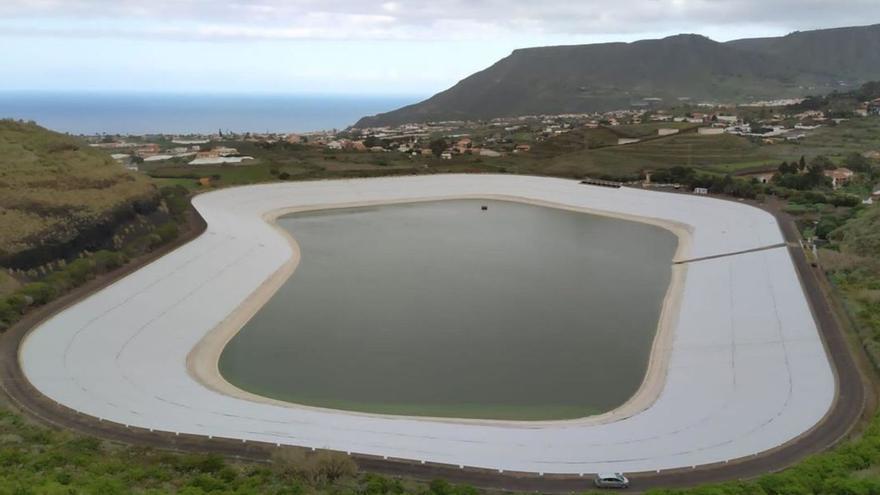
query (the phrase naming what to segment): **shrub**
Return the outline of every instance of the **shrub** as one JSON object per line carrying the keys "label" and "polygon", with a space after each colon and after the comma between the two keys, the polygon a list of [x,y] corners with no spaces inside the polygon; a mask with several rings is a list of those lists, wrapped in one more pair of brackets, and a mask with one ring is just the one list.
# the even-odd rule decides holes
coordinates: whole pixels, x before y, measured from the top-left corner
{"label": "shrub", "polygon": [[93,256],[96,270],[101,273],[113,270],[125,264],[126,258],[122,253],[111,251],[103,250],[96,252]]}
{"label": "shrub", "polygon": [[353,460],[345,454],[332,452],[322,452],[315,454],[310,454],[298,449],[287,449],[274,453],[272,459],[275,469],[283,474],[296,476],[312,486],[322,485],[327,483],[331,483],[342,478],[354,476],[357,472],[357,467]]}
{"label": "shrub", "polygon": [[161,243],[165,243],[177,238],[178,234],[179,234],[177,225],[171,221],[167,223],[163,224],[156,229],[155,233],[159,238]]}
{"label": "shrub", "polygon": [[57,296],[58,292],[57,288],[50,284],[42,282],[34,282],[26,285],[19,290],[20,293],[25,295],[31,297],[34,304],[41,305],[46,304]]}
{"label": "shrub", "polygon": [[68,264],[65,270],[69,276],[71,281],[74,286],[78,286],[83,284],[94,276],[94,261],[88,258],[80,258]]}
{"label": "shrub", "polygon": [[17,321],[21,314],[5,299],[0,299],[0,330],[5,330],[9,326]]}
{"label": "shrub", "polygon": [[160,189],[161,195],[170,214],[176,218],[181,218],[182,216],[188,208],[188,190],[182,186],[178,185],[176,186],[167,186]]}

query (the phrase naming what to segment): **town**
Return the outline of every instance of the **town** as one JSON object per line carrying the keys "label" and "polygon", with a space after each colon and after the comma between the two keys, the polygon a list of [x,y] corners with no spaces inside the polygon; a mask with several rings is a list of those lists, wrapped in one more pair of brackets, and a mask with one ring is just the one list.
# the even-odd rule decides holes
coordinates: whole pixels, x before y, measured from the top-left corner
{"label": "town", "polygon": [[730,105],[684,103],[672,108],[655,108],[656,102],[643,102],[628,109],[601,113],[521,116],[478,121],[454,121],[408,124],[395,127],[357,128],[299,133],[239,133],[220,130],[210,135],[85,136],[93,147],[108,150],[117,161],[167,183],[200,188],[277,180],[447,172],[535,173],[616,181],[645,187],[686,189],[698,194],[724,192],[749,198],[767,192],[761,187],[776,185],[780,191],[806,188],[786,173],[789,163],[801,165],[794,172],[808,174],[805,158],[820,165],[819,174],[830,188],[858,196],[859,201],[871,203],[877,197],[872,179],[852,180],[880,158],[880,142],[875,137],[880,125],[880,95],[875,84],[870,83],[857,92],[824,97]]}

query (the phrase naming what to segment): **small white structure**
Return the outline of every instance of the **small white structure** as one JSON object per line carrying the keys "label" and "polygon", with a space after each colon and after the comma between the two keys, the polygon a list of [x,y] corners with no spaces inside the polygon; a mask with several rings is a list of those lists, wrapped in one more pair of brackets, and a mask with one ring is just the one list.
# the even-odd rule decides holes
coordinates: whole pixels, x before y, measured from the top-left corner
{"label": "small white structure", "polygon": [[671,128],[659,128],[658,130],[657,128],[658,136],[665,136],[674,135],[679,133],[679,129]]}
{"label": "small white structure", "polygon": [[159,155],[155,155],[144,158],[144,162],[153,162],[169,160],[175,157],[172,155],[163,154]]}
{"label": "small white structure", "polygon": [[441,155],[441,159],[446,160],[451,160],[452,158],[452,153],[449,151],[443,151]]}
{"label": "small white structure", "polygon": [[697,187],[695,188],[694,189],[694,194],[701,195],[708,195],[708,189],[703,187]]}
{"label": "small white structure", "polygon": [[698,130],[698,135],[720,135],[725,132],[725,128],[707,127],[699,127]]}
{"label": "small white structure", "polygon": [[242,164],[243,162],[253,160],[253,157],[247,156],[240,156],[238,157],[221,157],[201,158],[197,158],[189,162],[189,165],[204,165],[227,164]]}
{"label": "small white structure", "polygon": [[637,143],[641,141],[640,139],[634,138],[620,138],[619,137],[617,145],[624,145]]}

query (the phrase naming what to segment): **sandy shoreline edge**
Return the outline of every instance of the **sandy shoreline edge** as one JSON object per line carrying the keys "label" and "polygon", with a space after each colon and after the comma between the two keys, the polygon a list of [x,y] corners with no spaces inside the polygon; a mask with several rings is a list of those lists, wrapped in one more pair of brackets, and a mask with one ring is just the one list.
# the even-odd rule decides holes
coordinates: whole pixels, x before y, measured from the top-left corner
{"label": "sandy shoreline edge", "polygon": [[292,235],[277,225],[277,219],[284,215],[301,212],[450,200],[481,199],[507,201],[601,216],[652,225],[672,232],[679,239],[672,262],[685,260],[690,252],[692,240],[690,226],[669,220],[631,215],[605,210],[578,207],[517,196],[491,194],[477,195],[471,194],[341,203],[281,208],[265,213],[261,218],[287,240],[293,255],[219,324],[205,335],[187,355],[186,366],[188,374],[199,383],[209,389],[225,395],[259,403],[332,414],[463,424],[498,425],[532,428],[554,425],[595,425],[615,422],[635,415],[651,407],[663,391],[688,265],[671,263],[671,277],[664,299],[644,378],[636,392],[622,405],[608,412],[580,418],[557,420],[502,420],[380,414],[332,409],[298,404],[265,397],[241,389],[228,382],[219,372],[219,359],[226,345],[294,273],[301,259],[300,247]]}

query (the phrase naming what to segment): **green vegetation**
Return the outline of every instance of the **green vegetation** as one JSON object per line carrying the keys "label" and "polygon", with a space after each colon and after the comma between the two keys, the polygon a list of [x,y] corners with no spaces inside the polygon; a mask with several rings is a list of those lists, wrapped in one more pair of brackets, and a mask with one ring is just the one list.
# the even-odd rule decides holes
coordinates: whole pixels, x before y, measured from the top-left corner
{"label": "green vegetation", "polygon": [[18,270],[18,279],[9,275],[4,271],[0,271],[0,282],[5,281],[6,290],[0,293],[0,332],[16,322],[31,308],[43,305],[98,276],[120,267],[131,259],[156,248],[175,239],[179,234],[178,224],[182,222],[188,205],[186,189],[181,187],[165,187],[160,190],[162,214],[156,216],[162,223],[153,224],[143,219],[136,225],[126,225],[124,229],[113,236],[112,243],[115,249],[93,252],[83,251],[74,259],[58,259],[26,271]]}
{"label": "green vegetation", "polygon": [[842,92],[835,91],[823,96],[812,96],[808,97],[802,102],[792,107],[797,111],[809,111],[816,110],[825,112],[828,115],[834,117],[852,117],[853,113],[852,109],[860,102],[873,100],[880,97],[880,82],[867,82],[854,91]]}
{"label": "green vegetation", "polygon": [[[635,178],[645,171],[679,167],[690,167],[714,174],[733,174],[777,169],[780,162],[797,163],[802,156],[811,159],[820,156],[828,157],[831,165],[843,165],[858,171],[867,165],[862,153],[880,150],[880,117],[871,117],[848,120],[835,125],[818,129],[799,142],[780,144],[764,144],[758,140],[729,134],[715,135],[699,135],[693,130],[685,130],[676,135],[649,138],[638,143],[616,146],[618,127],[632,128],[637,126],[619,126],[606,128],[578,130],[552,138],[536,146],[530,156],[519,156],[503,166],[511,170],[516,166],[521,171],[548,175],[575,176],[589,175],[626,178]],[[651,124],[636,127],[656,127]],[[861,165],[854,165],[853,160],[859,161]],[[501,164],[504,160],[491,162]]]}
{"label": "green vegetation", "polygon": [[56,258],[46,249],[38,254],[39,249],[73,243],[85,232],[101,229],[132,217],[139,211],[147,211],[156,206],[156,188],[145,178],[127,171],[102,151],[94,149],[75,138],[46,130],[34,124],[0,119],[0,265],[40,263]]}
{"label": "green vegetation", "polygon": [[560,157],[556,162],[569,162],[580,159],[586,159],[593,169],[593,173],[610,173],[618,175],[637,174],[643,170],[687,166],[720,173],[728,173],[772,163],[773,159],[763,152],[762,148],[746,138],[727,134],[717,135],[701,135],[691,132],[668,137],[649,140],[633,144],[598,150],[586,153],[582,156],[570,156]]}
{"label": "green vegetation", "polygon": [[402,481],[369,474],[358,474],[352,460],[343,454],[308,454],[300,450],[283,450],[268,464],[230,462],[216,455],[185,455],[124,446],[30,424],[15,414],[0,410],[0,494],[92,494],[96,495],[177,493],[182,495],[223,494],[296,495],[321,494],[346,495],[477,495],[473,488],[455,486],[439,481],[428,484]]}
{"label": "green vegetation", "polygon": [[10,293],[20,287],[20,283],[14,278],[3,271],[0,271],[0,297]]}
{"label": "green vegetation", "polygon": [[857,209],[846,216],[825,214],[819,218],[816,228],[816,235],[821,237],[823,233],[830,243],[819,252],[819,258],[836,288],[845,301],[846,308],[854,320],[856,329],[869,356],[875,367],[880,368],[880,207],[875,205],[868,208]]}
{"label": "green vegetation", "polygon": [[829,157],[835,162],[840,162],[853,153],[862,153],[872,151],[880,151],[880,118],[876,117],[856,118],[843,121],[839,124],[822,127],[810,132],[805,138],[795,143],[791,143],[767,146],[765,151],[781,160],[791,160],[801,156],[813,157],[821,155]]}
{"label": "green vegetation", "polygon": [[647,494],[654,495],[874,495],[880,492],[880,417],[876,417],[858,440],[848,442],[828,452],[812,456],[793,467],[782,472],[764,476],[752,481],[735,481],[679,490],[651,490]]}

